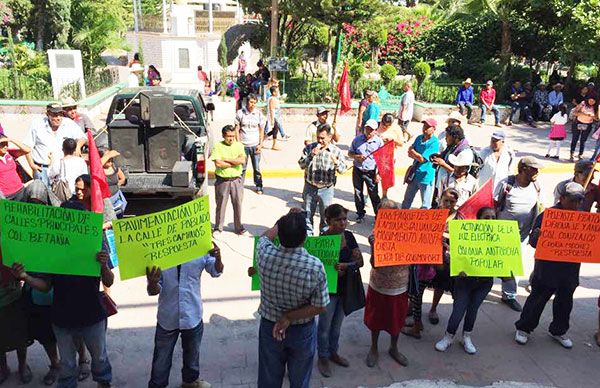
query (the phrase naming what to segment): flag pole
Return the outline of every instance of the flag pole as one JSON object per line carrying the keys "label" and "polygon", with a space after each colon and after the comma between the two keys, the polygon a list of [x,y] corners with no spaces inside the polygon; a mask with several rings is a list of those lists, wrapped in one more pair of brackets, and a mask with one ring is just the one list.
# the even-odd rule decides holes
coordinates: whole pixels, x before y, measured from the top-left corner
{"label": "flag pole", "polygon": [[594,161],[594,162],[590,171],[587,177],[584,186],[583,184],[584,189],[587,189],[587,187],[591,181],[595,171],[598,161],[599,158],[600,160],[600,154]]}

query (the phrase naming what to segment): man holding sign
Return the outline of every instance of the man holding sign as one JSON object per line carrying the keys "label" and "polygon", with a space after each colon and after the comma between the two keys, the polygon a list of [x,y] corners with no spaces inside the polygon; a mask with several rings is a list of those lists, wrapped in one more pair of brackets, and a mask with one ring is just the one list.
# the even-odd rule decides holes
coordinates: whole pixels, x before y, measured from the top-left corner
{"label": "man holding sign", "polygon": [[[523,308],[520,318],[515,324],[516,328],[515,341],[520,344],[525,345],[528,341],[529,334],[538,326],[540,317],[548,300],[554,295],[553,308],[553,319],[549,328],[549,334],[565,348],[571,349],[573,344],[566,334],[569,328],[570,315],[573,305],[573,295],[579,283],[580,262],[549,261],[536,259],[533,273],[531,279],[531,292]],[[560,194],[560,202],[551,209],[559,209],[577,211],[580,207],[585,197],[585,190],[579,183],[572,182],[565,185]],[[532,247],[537,247],[544,216],[544,212],[537,217],[528,241]]]}
{"label": "man holding sign", "polygon": [[[289,213],[278,220],[275,226],[265,232],[257,244],[257,262],[261,283],[261,300],[258,312],[261,316],[259,335],[259,364],[258,387],[281,387],[287,366],[291,387],[309,388],[317,337],[317,329],[314,317],[326,311],[326,307],[330,302],[324,266],[319,259],[307,253],[303,246],[307,235],[306,222],[299,209],[292,209]],[[280,241],[281,247],[274,246],[273,241],[278,236]]]}

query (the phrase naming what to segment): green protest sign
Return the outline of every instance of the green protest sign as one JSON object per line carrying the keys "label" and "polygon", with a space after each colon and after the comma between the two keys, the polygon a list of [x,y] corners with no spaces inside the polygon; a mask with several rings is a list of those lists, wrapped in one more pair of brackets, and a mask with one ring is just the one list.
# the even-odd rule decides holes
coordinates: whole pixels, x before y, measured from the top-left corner
{"label": "green protest sign", "polygon": [[[341,244],[341,235],[324,235],[322,236],[308,236],[303,247],[312,255],[320,259],[324,265],[327,278],[328,289],[330,293],[337,293],[338,273],[334,266],[338,263]],[[251,291],[260,290],[260,278],[258,272],[258,267],[256,261],[256,248],[260,237],[255,236],[254,241],[254,246],[253,265],[257,272],[252,278]],[[279,242],[277,238],[274,242],[279,247]]]}
{"label": "green protest sign", "polygon": [[450,276],[456,276],[463,272],[469,276],[498,277],[504,277],[512,275],[519,276],[523,275],[523,270],[521,256],[521,246],[518,223],[511,220],[452,220],[449,224],[450,246]]}
{"label": "green protest sign", "polygon": [[157,266],[164,270],[178,265],[205,255],[212,249],[211,228],[209,212],[208,195],[170,209],[142,216],[122,219],[113,221],[116,248],[119,259],[120,276],[121,280],[129,279],[145,275],[147,267]]}
{"label": "green protest sign", "polygon": [[100,276],[100,266],[96,259],[96,255],[102,248],[102,214],[85,211],[5,200],[0,200],[0,217],[1,243],[4,265],[10,266],[15,262],[22,263],[27,271],[52,274],[95,276]]}

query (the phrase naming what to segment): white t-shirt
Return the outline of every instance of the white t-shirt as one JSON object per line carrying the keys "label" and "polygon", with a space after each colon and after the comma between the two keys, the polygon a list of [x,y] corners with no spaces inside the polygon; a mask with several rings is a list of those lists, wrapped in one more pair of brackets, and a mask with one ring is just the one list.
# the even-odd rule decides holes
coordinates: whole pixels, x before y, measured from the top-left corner
{"label": "white t-shirt", "polygon": [[551,120],[550,120],[552,124],[559,125],[565,125],[568,121],[568,114],[563,115],[561,112],[557,112],[552,116]]}
{"label": "white t-shirt", "polygon": [[70,156],[62,159],[54,159],[48,170],[48,176],[51,181],[61,178],[61,160],[63,161],[64,167],[64,176],[73,195],[75,192],[75,182],[78,177],[84,174],[88,174],[89,173],[87,164],[83,158],[75,156]]}
{"label": "white t-shirt", "polygon": [[246,107],[244,107],[236,113],[236,123],[239,127],[240,139],[241,143],[246,147],[258,146],[260,139],[260,135],[259,131],[263,130],[265,125],[265,119],[263,114],[260,110],[256,108],[251,112],[248,111]]}
{"label": "white t-shirt", "polygon": [[[541,201],[540,195],[537,190],[533,182],[526,187],[520,187],[516,181],[511,190],[507,193],[504,207],[498,215],[498,219],[509,220],[514,220],[518,221],[520,231],[521,241],[523,241],[527,238],[533,224],[537,209],[537,203]],[[494,200],[498,201],[503,193],[508,182],[508,178],[501,180],[494,191]]]}
{"label": "white t-shirt", "polygon": [[61,124],[55,132],[50,127],[47,116],[33,121],[31,125],[28,133],[22,142],[32,148],[32,157],[34,161],[39,164],[49,164],[49,153],[52,153],[52,160],[59,160],[63,157],[62,148],[62,144],[65,138],[72,138],[76,140],[85,138],[85,135],[77,123],[68,118],[63,118]]}
{"label": "white t-shirt", "polygon": [[442,194],[445,190],[449,188],[453,188],[458,191],[459,195],[456,206],[459,207],[463,205],[467,199],[471,197],[479,188],[478,180],[468,173],[465,178],[458,182],[453,174],[446,179],[438,181],[438,203],[440,203]]}
{"label": "white t-shirt", "polygon": [[488,179],[493,179],[493,189],[494,191],[500,181],[506,178],[513,173],[515,158],[514,151],[505,145],[502,150],[498,159],[497,160],[493,150],[489,146],[481,150],[479,155],[483,161],[483,164],[480,169],[479,178],[479,186],[483,186]]}
{"label": "white t-shirt", "polygon": [[415,97],[413,90],[409,90],[403,94],[401,100],[401,105],[399,111],[399,116],[402,121],[411,121],[413,117]]}

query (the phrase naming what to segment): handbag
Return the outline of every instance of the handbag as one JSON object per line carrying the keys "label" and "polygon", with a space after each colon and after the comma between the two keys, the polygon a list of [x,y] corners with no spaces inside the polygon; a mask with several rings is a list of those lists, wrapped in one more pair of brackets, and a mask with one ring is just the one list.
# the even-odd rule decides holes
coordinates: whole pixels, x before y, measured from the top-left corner
{"label": "handbag", "polygon": [[52,193],[56,196],[61,203],[62,203],[68,200],[72,197],[72,193],[68,183],[66,179],[66,169],[64,164],[64,160],[61,160],[59,177],[52,182],[51,189]]}
{"label": "handbag", "polygon": [[115,302],[106,292],[102,291],[100,292],[99,293],[99,297],[100,303],[103,307],[106,313],[107,318],[116,314],[117,314],[118,310],[117,304]]}
{"label": "handbag", "polygon": [[[360,272],[358,268],[347,268],[345,275],[341,277],[343,290],[342,297],[342,302],[343,310],[346,316],[350,315],[353,312],[361,309],[365,307],[366,301],[365,293]],[[338,295],[340,290],[338,288]]]}
{"label": "handbag", "polygon": [[600,138],[600,124],[598,128],[592,135],[592,138],[595,140],[599,140]]}
{"label": "handbag", "polygon": [[404,182],[405,184],[409,184],[414,180],[416,173],[416,167],[414,163],[412,164],[407,169],[404,178]]}

